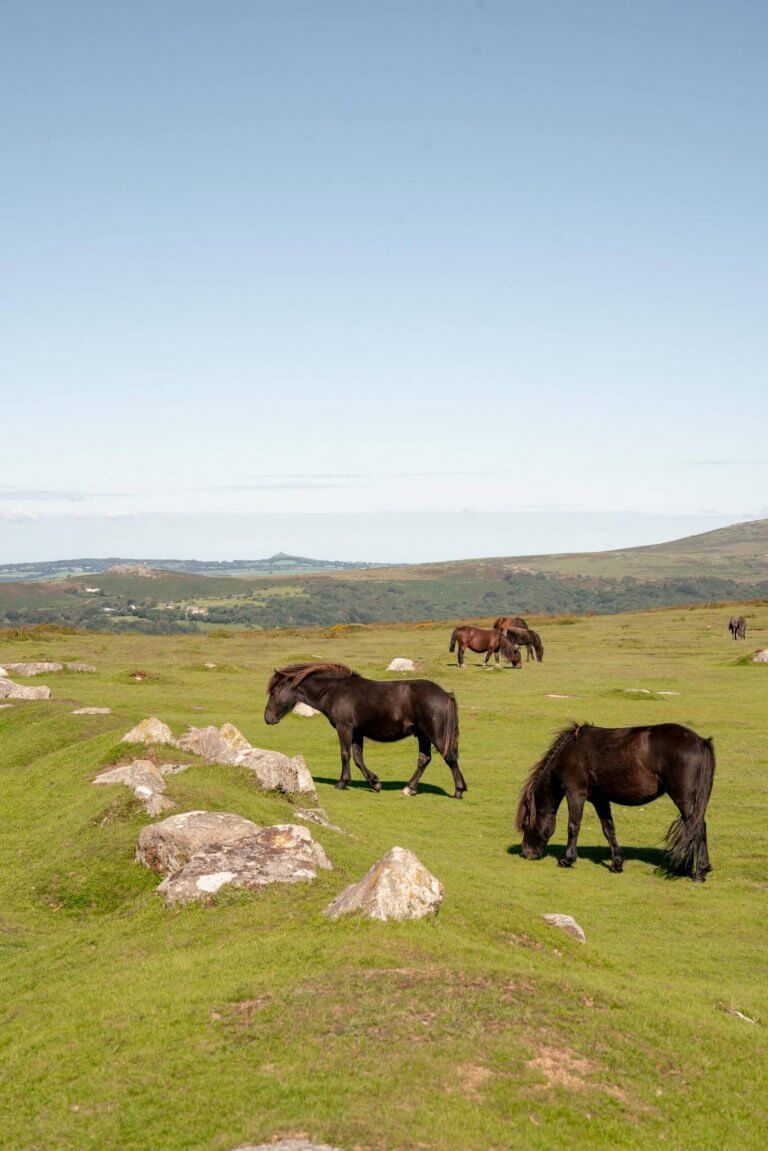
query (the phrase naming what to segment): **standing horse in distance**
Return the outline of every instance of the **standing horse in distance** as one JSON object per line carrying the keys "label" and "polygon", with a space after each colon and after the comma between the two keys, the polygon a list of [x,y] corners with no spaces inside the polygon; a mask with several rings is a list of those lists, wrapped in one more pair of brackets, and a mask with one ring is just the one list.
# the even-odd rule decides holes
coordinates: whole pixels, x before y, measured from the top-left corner
{"label": "standing horse in distance", "polygon": [[448,651],[453,652],[458,644],[458,667],[464,667],[464,656],[467,648],[476,653],[488,652],[483,666],[488,666],[491,655],[495,655],[495,663],[499,664],[499,652],[514,669],[522,667],[522,660],[519,648],[501,631],[494,629],[483,629],[468,625],[462,625],[453,630]]}
{"label": "standing horse in distance", "polygon": [[742,639],[746,639],[746,620],[742,614],[737,616],[732,616],[729,621],[728,628],[734,640]]}
{"label": "standing horse in distance", "polygon": [[610,803],[639,806],[668,794],[681,813],[666,834],[666,844],[673,874],[687,874],[700,883],[711,869],[708,856],[705,814],[713,783],[715,760],[712,741],[681,725],[667,724],[627,728],[602,728],[574,723],[560,732],[530,773],[520,797],[515,826],[523,835],[521,853],[527,859],[541,859],[554,830],[558,808],[565,796],[568,808],[568,836],[565,856],[557,861],[561,867],[571,867],[577,861],[577,841],[586,800],[595,808],[611,851],[611,871],[622,872],[624,857],[616,839]]}
{"label": "standing horse in distance", "polygon": [[498,617],[493,623],[493,628],[502,631],[514,627],[520,627],[528,630],[528,624],[526,620],[521,617]]}
{"label": "standing horse in distance", "polygon": [[457,704],[454,696],[430,680],[378,681],[366,679],[341,663],[297,663],[275,671],[267,686],[269,696],[264,715],[266,724],[275,725],[300,701],[322,712],[337,731],[341,752],[341,775],[336,787],[344,790],[350,782],[350,752],[363,776],[376,792],[382,791],[379,778],[368,769],[363,760],[363,746],[365,737],[380,742],[395,742],[412,735],[417,738],[419,750],[416,770],[403,791],[404,795],[416,795],[421,778],[431,759],[431,749],[434,745],[452,772],[455,787],[454,798],[461,799],[467,786],[459,767],[458,744],[459,733]]}
{"label": "standing horse in distance", "polygon": [[532,660],[534,651],[537,662],[542,662],[544,651],[542,642],[538,633],[527,627],[509,626],[502,630],[508,639],[521,647],[525,647],[527,652],[527,661]]}

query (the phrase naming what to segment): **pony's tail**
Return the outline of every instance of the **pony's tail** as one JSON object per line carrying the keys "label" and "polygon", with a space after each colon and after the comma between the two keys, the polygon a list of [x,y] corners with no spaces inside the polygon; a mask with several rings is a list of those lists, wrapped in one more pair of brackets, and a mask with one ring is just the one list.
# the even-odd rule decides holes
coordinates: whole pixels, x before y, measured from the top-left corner
{"label": "pony's tail", "polygon": [[678,874],[693,874],[696,858],[704,832],[705,815],[712,788],[715,768],[715,757],[712,739],[701,739],[699,760],[693,795],[693,807],[689,818],[678,817],[668,829],[665,839],[666,848],[672,862],[674,871]]}
{"label": "pony's tail", "polygon": [[457,640],[457,633],[458,629],[455,629],[451,637],[449,649],[449,652],[454,652]]}
{"label": "pony's tail", "polygon": [[459,729],[458,716],[458,706],[455,696],[451,693],[446,693],[447,698],[445,711],[438,726],[433,742],[444,759],[455,756],[458,750]]}
{"label": "pony's tail", "polygon": [[534,631],[529,632],[532,641],[536,656],[537,662],[542,662],[544,651],[542,642],[538,633]]}

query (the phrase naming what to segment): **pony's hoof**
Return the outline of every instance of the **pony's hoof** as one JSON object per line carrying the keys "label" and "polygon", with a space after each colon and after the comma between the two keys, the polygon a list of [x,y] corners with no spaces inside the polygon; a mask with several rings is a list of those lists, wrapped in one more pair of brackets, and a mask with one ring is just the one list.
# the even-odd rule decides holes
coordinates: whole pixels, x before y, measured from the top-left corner
{"label": "pony's hoof", "polygon": [[382,789],[382,783],[377,779],[371,781],[371,785],[373,789],[376,793],[380,793]]}
{"label": "pony's hoof", "polygon": [[454,794],[453,798],[456,799],[461,800],[463,797],[464,792],[459,790],[457,790]]}
{"label": "pony's hoof", "polygon": [[558,867],[569,868],[573,866],[574,861],[568,859],[564,857],[558,860]]}
{"label": "pony's hoof", "polygon": [[700,874],[692,876],[692,882],[702,884],[704,883],[706,878],[704,874]]}
{"label": "pony's hoof", "polygon": [[416,793],[416,791],[407,786],[402,789],[402,795],[407,796],[414,796]]}
{"label": "pony's hoof", "polygon": [[335,784],[335,788],[339,790],[345,790],[347,786],[347,785],[344,781],[339,781]]}
{"label": "pony's hoof", "polygon": [[614,864],[612,863],[609,868],[609,871],[613,873],[618,874],[623,872],[623,864]]}

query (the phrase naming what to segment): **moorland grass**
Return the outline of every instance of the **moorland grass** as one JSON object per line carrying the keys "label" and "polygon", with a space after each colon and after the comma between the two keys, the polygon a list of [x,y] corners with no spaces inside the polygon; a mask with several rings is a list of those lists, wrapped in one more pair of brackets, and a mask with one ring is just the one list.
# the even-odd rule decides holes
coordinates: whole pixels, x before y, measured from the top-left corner
{"label": "moorland grass", "polygon": [[[55,699],[0,710],[0,882],[2,1146],[20,1151],[228,1151],[242,1143],[304,1132],[344,1149],[463,1151],[468,1148],[763,1148],[766,1144],[766,807],[768,667],[740,662],[746,650],[768,645],[768,608],[748,608],[748,645],[734,644],[725,631],[730,608],[535,622],[545,642],[545,661],[521,670],[483,671],[477,659],[461,672],[447,652],[451,625],[359,627],[219,638],[53,635],[0,645],[0,662],[36,659],[87,660],[98,674],[49,676]],[[147,715],[158,715],[180,733],[186,724],[234,722],[256,744],[306,756],[328,815],[355,838],[313,827],[335,865],[313,883],[251,895],[224,890],[208,905],[170,913],[153,893],[158,878],[133,862],[136,835],[148,819],[126,789],[91,786],[98,768],[121,760],[120,735]],[[623,876],[608,873],[608,851],[593,810],[586,810],[578,866],[568,873],[555,865],[565,834],[563,813],[549,855],[537,864],[520,859],[513,824],[517,793],[531,764],[570,717],[607,725],[678,721],[714,737],[718,763],[708,823],[714,873],[703,887],[659,876],[663,832],[676,813],[669,801],[613,812],[627,861]],[[470,789],[461,804],[450,799],[450,774],[436,756],[417,799],[398,793],[416,763],[415,742],[367,746],[367,762],[385,784],[380,796],[359,784],[337,793],[338,744],[325,719],[289,717],[274,729],[263,724],[266,679],[274,666],[313,657],[334,658],[377,677],[395,655],[418,659],[422,673],[456,692],[460,707],[462,767]],[[411,848],[446,885],[445,903],[437,919],[400,925],[324,920],[322,908],[394,843]],[[232,810],[263,824],[291,819],[290,799],[259,793],[246,769],[194,763],[188,772],[167,777],[168,794],[180,807]],[[542,914],[572,913],[587,932],[586,946],[543,924]],[[108,705],[112,716],[73,716],[80,705]],[[142,683],[128,678],[135,667],[153,674]]]}

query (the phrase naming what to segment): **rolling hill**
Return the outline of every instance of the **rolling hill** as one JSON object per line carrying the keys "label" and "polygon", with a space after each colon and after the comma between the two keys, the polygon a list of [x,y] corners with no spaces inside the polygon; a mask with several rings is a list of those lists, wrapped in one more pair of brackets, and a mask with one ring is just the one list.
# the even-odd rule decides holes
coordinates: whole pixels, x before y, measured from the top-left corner
{"label": "rolling hill", "polygon": [[209,575],[184,570],[184,561],[156,561],[176,566],[151,568],[144,561],[110,561],[108,570],[45,580],[33,579],[0,582],[0,628],[53,624],[99,630],[159,633],[239,628],[255,629],[490,617],[509,611],[538,614],[601,614],[740,599],[768,599],[768,520],[758,520],[658,545],[595,553],[489,558],[397,567],[353,565],[341,571],[332,563],[322,570],[230,575],[230,566]]}

